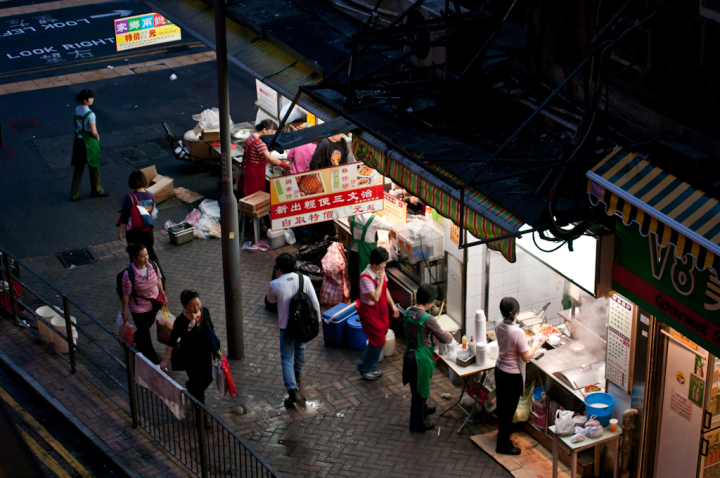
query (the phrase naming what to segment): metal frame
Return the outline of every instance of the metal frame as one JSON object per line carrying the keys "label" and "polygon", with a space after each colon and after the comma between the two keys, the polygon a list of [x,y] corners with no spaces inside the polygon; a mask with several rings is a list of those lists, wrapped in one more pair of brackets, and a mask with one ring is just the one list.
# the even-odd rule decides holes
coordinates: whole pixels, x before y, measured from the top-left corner
{"label": "metal frame", "polygon": [[[138,352],[91,314],[86,309],[16,257],[1,247],[0,272],[8,278],[8,288],[0,279],[0,291],[9,294],[12,303],[10,313],[13,324],[30,332],[69,365],[73,374],[78,373],[86,379],[100,392],[131,418],[133,428],[140,427],[185,466],[198,476],[204,477],[219,476],[248,477],[279,477],[272,467],[250,447],[246,441],[231,429],[216,415],[203,404],[183,390],[186,420],[177,420],[156,395],[135,383],[134,362]],[[114,360],[124,370],[127,380],[127,387],[102,366],[90,357],[89,352],[80,347],[71,339],[74,330]],[[14,284],[20,284],[22,288],[41,303],[51,308],[59,315],[64,315],[66,324],[65,331],[60,331],[35,312],[26,299],[19,298],[15,293]],[[68,358],[25,322],[24,318],[33,318],[46,324],[50,329],[68,342]],[[116,357],[116,352],[108,349],[89,334],[89,325],[99,326],[101,331],[113,337],[125,350],[125,361]],[[98,369],[122,391],[126,392],[130,410],[126,409],[118,400],[118,391],[108,391],[95,376],[85,370],[89,364]],[[39,295],[36,287],[28,285],[31,281],[47,287],[61,298],[63,305],[63,312]],[[12,276],[11,260],[32,276],[31,280],[22,280]],[[71,322],[71,306],[88,317],[90,323],[83,325]],[[78,353],[83,357],[78,363]],[[18,306],[26,309],[21,313]]]}

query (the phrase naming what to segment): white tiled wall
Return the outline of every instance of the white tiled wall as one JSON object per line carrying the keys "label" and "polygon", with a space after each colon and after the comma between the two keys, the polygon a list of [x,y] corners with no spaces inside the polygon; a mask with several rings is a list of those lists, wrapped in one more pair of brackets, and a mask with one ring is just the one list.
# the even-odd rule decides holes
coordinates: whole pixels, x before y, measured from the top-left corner
{"label": "white tiled wall", "polygon": [[555,272],[534,258],[519,247],[516,248],[517,259],[516,263],[510,263],[498,252],[492,251],[485,248],[490,255],[489,302],[489,311],[488,318],[491,322],[500,313],[499,308],[500,300],[504,297],[514,297],[519,301],[521,313],[528,310],[540,310],[547,302],[551,302],[547,314],[551,323],[557,325],[563,322],[556,313],[562,309],[563,278]]}

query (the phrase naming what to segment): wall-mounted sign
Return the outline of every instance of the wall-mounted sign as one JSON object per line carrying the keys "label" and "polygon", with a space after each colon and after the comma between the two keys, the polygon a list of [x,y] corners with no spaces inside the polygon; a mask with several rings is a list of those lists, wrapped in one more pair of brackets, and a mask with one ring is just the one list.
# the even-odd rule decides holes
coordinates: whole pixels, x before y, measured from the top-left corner
{"label": "wall-mounted sign", "polygon": [[168,20],[164,16],[154,13],[151,13],[114,20],[115,32],[115,41],[117,51],[121,51],[173,41],[181,40],[181,31],[179,27]]}
{"label": "wall-mounted sign", "polygon": [[364,167],[363,163],[358,162],[334,167],[320,169],[289,176],[278,177],[271,180],[271,212],[272,229],[277,230],[307,225],[370,212],[374,213],[383,210],[383,185],[378,180],[379,175],[375,175],[371,178],[358,178],[359,168]]}
{"label": "wall-mounted sign", "polygon": [[606,378],[625,390],[629,390],[630,377],[631,345],[633,338],[633,305],[615,293],[609,302],[607,345]]}
{"label": "wall-mounted sign", "polygon": [[399,224],[405,224],[407,221],[407,204],[403,201],[385,192],[383,198],[384,210],[383,215],[387,221],[394,225]]}
{"label": "wall-mounted sign", "polygon": [[637,228],[625,226],[619,221],[616,230],[617,244],[613,269],[613,288],[633,301],[643,309],[653,314],[661,321],[670,325],[691,341],[709,350],[713,355],[720,355],[720,285],[710,269],[699,271],[695,266],[695,258],[689,255],[682,259],[676,259],[674,245],[669,244],[664,248],[658,247],[653,233],[645,237],[641,236]]}
{"label": "wall-mounted sign", "polygon": [[258,105],[270,115],[276,118],[278,117],[278,93],[273,89],[256,79],[256,89],[258,101]]}
{"label": "wall-mounted sign", "polygon": [[451,221],[450,224],[450,238],[453,243],[458,246],[459,246],[460,233],[460,228],[455,223]]}

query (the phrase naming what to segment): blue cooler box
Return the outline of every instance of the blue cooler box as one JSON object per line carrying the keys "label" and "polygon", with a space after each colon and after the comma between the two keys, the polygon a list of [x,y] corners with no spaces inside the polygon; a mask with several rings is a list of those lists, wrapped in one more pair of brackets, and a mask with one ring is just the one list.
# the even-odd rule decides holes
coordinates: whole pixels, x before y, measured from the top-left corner
{"label": "blue cooler box", "polygon": [[322,314],[322,319],[323,335],[325,344],[330,347],[342,347],[345,340],[347,319],[351,316],[357,314],[355,304],[348,304],[340,303],[328,310]]}

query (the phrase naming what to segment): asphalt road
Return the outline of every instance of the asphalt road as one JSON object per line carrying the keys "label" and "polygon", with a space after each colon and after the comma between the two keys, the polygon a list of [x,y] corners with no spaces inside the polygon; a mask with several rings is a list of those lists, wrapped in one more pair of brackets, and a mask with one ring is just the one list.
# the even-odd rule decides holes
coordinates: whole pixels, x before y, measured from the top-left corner
{"label": "asphalt road", "polygon": [[[114,20],[152,12],[147,6],[138,1],[124,0],[6,17],[0,19],[0,83],[45,77],[119,65],[129,61],[135,62],[205,50],[197,40],[187,35],[180,40],[137,49],[118,52],[115,42]],[[0,3],[0,8],[7,8],[8,4]]]}
{"label": "asphalt road", "polygon": [[44,400],[37,396],[23,383],[17,380],[0,366],[0,442],[4,457],[0,462],[0,476],[21,478],[48,477],[57,477],[61,478],[76,477],[88,478],[97,477],[122,477],[126,475],[100,452],[91,441],[77,431],[64,416],[45,404]]}

